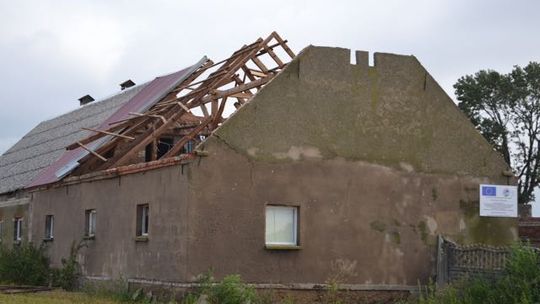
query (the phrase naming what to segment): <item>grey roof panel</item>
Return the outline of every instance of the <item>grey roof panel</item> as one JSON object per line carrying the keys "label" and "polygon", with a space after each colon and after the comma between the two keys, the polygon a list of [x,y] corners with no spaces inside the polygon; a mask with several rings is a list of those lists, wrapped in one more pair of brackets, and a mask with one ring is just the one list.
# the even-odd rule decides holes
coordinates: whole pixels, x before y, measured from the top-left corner
{"label": "grey roof panel", "polygon": [[91,133],[80,128],[95,128],[109,117],[122,105],[144,88],[146,84],[142,84],[125,90],[113,96],[100,101],[88,104],[70,112],[40,123],[0,157],[0,193],[8,192],[23,188],[42,170],[58,159],[65,152],[65,147],[87,136]]}

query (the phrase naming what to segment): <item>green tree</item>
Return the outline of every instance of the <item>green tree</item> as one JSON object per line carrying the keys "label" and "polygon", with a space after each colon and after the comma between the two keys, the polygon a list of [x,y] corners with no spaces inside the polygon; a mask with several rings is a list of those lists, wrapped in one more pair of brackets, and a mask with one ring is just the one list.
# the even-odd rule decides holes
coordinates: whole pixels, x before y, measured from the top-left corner
{"label": "green tree", "polygon": [[519,203],[528,203],[534,199],[534,189],[539,185],[540,167],[540,63],[531,62],[523,68],[516,66],[509,74],[502,74],[492,70],[482,70],[473,75],[468,75],[460,78],[454,86],[460,109],[465,113],[480,132],[494,147],[498,151],[513,170],[518,179]]}

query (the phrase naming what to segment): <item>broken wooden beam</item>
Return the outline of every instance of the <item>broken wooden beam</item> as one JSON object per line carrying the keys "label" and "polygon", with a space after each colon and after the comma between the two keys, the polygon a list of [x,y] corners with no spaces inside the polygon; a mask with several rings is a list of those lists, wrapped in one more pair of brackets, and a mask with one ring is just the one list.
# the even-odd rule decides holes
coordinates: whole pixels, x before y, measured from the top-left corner
{"label": "broken wooden beam", "polygon": [[203,121],[203,122],[187,135],[185,136],[170,149],[162,158],[165,158],[173,156],[179,152],[187,142],[191,140],[203,130],[213,119],[213,117],[209,116],[208,118]]}
{"label": "broken wooden beam", "polygon": [[126,139],[130,140],[134,140],[135,138],[133,137],[120,134],[107,131],[94,129],[90,128],[83,128],[85,127],[81,128],[81,129],[94,132],[103,134],[108,135],[109,135]]}
{"label": "broken wooden beam", "polygon": [[127,113],[130,115],[136,116],[140,116],[138,117],[144,116],[148,117],[157,118],[161,119],[163,123],[166,123],[167,121],[165,117],[161,115],[151,114],[140,113],[132,112]]}
{"label": "broken wooden beam", "polygon": [[82,148],[100,159],[105,162],[107,161],[107,158],[104,157],[99,154],[83,144],[79,142],[76,143]]}

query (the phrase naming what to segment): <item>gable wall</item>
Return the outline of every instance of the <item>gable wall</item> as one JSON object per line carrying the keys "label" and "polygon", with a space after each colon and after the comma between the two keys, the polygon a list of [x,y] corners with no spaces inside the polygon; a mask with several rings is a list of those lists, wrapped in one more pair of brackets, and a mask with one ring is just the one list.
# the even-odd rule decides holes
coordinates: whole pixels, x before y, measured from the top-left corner
{"label": "gable wall", "polygon": [[308,47],[296,58],[284,72],[271,82],[217,131],[216,135],[240,152],[247,154],[253,159],[265,161],[287,161],[305,158],[333,159],[340,157],[352,160],[361,160],[399,168],[411,168],[418,172],[456,174],[499,177],[506,166],[503,160],[474,128],[446,94],[413,56],[375,53],[375,67],[368,67],[367,53],[359,51],[356,65],[350,65],[350,51],[345,49],[322,47]]}

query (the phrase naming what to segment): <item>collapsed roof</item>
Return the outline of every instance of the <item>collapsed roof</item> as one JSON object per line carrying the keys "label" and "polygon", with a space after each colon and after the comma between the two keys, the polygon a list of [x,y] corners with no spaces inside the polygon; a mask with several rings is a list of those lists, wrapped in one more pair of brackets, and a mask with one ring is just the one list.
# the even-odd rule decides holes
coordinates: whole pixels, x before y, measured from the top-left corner
{"label": "collapsed roof", "polygon": [[[128,101],[118,106],[112,114],[98,124],[79,126],[91,133],[83,137],[70,137],[70,142],[62,141],[68,148],[59,158],[57,153],[53,162],[49,161],[48,165],[35,168],[33,176],[15,187],[19,187],[23,184],[27,188],[37,187],[58,181],[68,175],[75,176],[95,171],[100,171],[136,163],[172,158],[182,154],[193,153],[193,147],[202,141],[226,120],[229,115],[252,98],[259,90],[279,73],[295,56],[285,40],[274,32],[264,39],[260,38],[251,44],[245,45],[225,60],[215,62],[205,57],[192,66],[172,74],[157,78],[139,89]],[[131,88],[124,93],[132,92],[136,88]],[[14,187],[10,187],[7,191],[13,191]]]}

